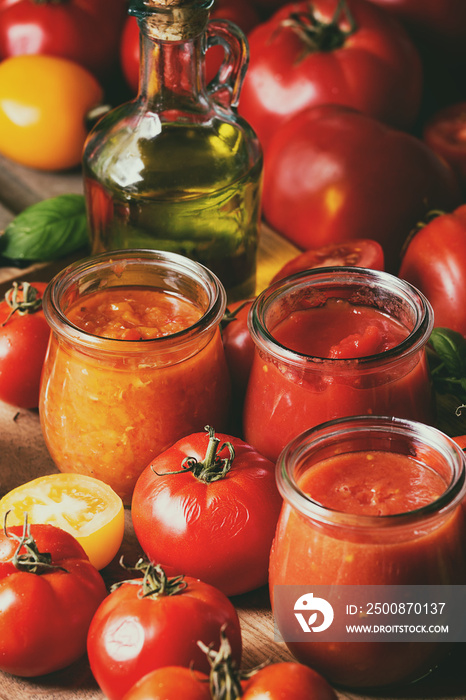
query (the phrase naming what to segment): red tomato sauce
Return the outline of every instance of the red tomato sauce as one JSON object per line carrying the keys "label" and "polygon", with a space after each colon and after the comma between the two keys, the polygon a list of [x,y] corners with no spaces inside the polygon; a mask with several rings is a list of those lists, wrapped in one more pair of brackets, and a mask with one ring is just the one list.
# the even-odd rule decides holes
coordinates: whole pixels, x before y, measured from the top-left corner
{"label": "red tomato sauce", "polygon": [[[281,513],[271,554],[269,580],[272,599],[275,585],[335,586],[337,591],[339,585],[406,585],[465,584],[464,534],[464,515],[461,508],[435,518],[414,521],[410,524],[379,527],[375,525],[360,529],[346,525],[333,526],[315,521],[299,513],[286,504]],[[437,472],[411,457],[392,453],[368,451],[334,456],[312,466],[299,478],[298,485],[301,491],[326,507],[342,513],[369,516],[384,516],[409,512],[433,502],[446,491],[447,485]],[[308,664],[336,683],[353,686],[381,685],[411,679],[427,672],[447,648],[448,644],[401,642],[288,642],[288,646],[298,660]]]}
{"label": "red tomato sauce", "polygon": [[322,461],[306,473],[299,485],[302,491],[324,506],[341,512],[362,515],[380,516],[408,512],[427,505],[441,496],[447,486],[440,475],[411,457],[389,452],[370,451],[344,454]]}
{"label": "red tomato sauce", "polygon": [[[409,331],[397,321],[376,309],[365,306],[355,306],[344,300],[329,300],[321,307],[314,307],[294,311],[270,330],[274,339],[283,346],[310,358],[308,363],[304,357],[301,365],[282,362],[262,352],[256,352],[251,371],[244,411],[244,431],[246,440],[269,459],[276,460],[284,446],[301,432],[325,421],[348,415],[393,415],[432,424],[434,420],[432,390],[427,360],[424,352],[413,353],[398,362],[390,364],[383,355],[408,337]],[[359,363],[357,358],[362,358],[378,354],[378,358],[369,368]],[[331,360],[354,360],[352,364],[337,363]],[[312,358],[324,358],[329,360],[313,362]]]}
{"label": "red tomato sauce", "polygon": [[[74,324],[105,341],[95,349],[82,348],[53,335],[42,381],[43,400],[40,415],[47,446],[54,461],[61,471],[89,474],[111,485],[128,504],[138,476],[154,457],[185,435],[203,430],[205,425],[213,425],[220,430],[226,427],[230,392],[230,383],[220,333],[217,328],[180,344],[172,334],[191,326],[203,313],[191,301],[157,290],[131,287],[106,289],[82,298],[66,311],[67,318]],[[124,342],[142,339],[142,343]],[[113,342],[111,351],[107,345]]]}
{"label": "red tomato sauce", "polygon": [[294,311],[290,314],[273,329],[273,337],[283,345],[296,352],[310,356],[343,359],[361,357],[383,352],[401,343],[409,334],[408,330],[400,324],[373,308],[353,306],[348,301],[330,298],[324,306],[313,308],[311,313],[308,308]]}

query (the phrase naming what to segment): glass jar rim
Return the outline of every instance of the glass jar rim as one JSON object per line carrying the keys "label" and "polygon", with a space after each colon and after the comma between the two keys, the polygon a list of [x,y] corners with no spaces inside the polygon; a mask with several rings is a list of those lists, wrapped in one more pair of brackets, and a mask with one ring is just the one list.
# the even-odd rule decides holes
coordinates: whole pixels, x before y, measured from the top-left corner
{"label": "glass jar rim", "polygon": [[[282,361],[301,367],[304,363],[310,367],[328,365],[332,371],[358,366],[369,367],[376,362],[379,367],[381,361],[392,362],[418,352],[426,343],[433,328],[434,320],[432,306],[426,297],[410,283],[387,272],[348,266],[334,266],[336,267],[316,268],[298,272],[279,280],[268,287],[257,296],[251,307],[248,318],[248,328],[256,346]],[[300,288],[304,289],[310,281],[322,287],[326,285],[333,287],[365,284],[370,289],[389,288],[410,303],[417,316],[414,327],[403,341],[394,347],[380,353],[352,358],[331,358],[307,355],[290,349],[275,339],[265,324],[265,314],[272,304],[281,299],[289,292]]]}
{"label": "glass jar rim", "polygon": [[[148,249],[122,249],[89,256],[72,263],[56,274],[47,286],[43,296],[43,308],[46,319],[52,331],[89,348],[118,352],[123,349],[138,352],[156,348],[165,349],[175,343],[177,347],[184,344],[188,344],[201,333],[206,333],[218,326],[225,312],[227,302],[226,291],[217,276],[202,264],[178,253]],[[202,285],[209,299],[209,306],[199,319],[193,324],[181,330],[171,334],[154,338],[136,340],[108,338],[89,333],[74,325],[61,309],[60,300],[61,296],[73,283],[77,283],[84,273],[88,274],[104,265],[106,269],[123,264],[126,266],[132,262],[156,265],[173,273],[177,272]]]}
{"label": "glass jar rim", "polygon": [[[364,530],[410,525],[434,516],[436,517],[457,507],[466,493],[466,458],[461,448],[452,439],[435,427],[418,422],[391,416],[377,416],[361,415],[339,418],[322,423],[305,431],[292,440],[282,451],[276,463],[276,478],[278,489],[285,500],[302,515],[320,523],[340,527]],[[423,443],[442,453],[445,458],[449,457],[452,468],[451,480],[442,494],[427,505],[408,511],[393,514],[375,515],[364,515],[342,512],[323,505],[301,490],[297,483],[294,472],[298,460],[303,460],[312,449],[320,446],[327,440],[341,438],[350,430],[359,435],[370,430],[377,430],[392,435],[421,436]]]}

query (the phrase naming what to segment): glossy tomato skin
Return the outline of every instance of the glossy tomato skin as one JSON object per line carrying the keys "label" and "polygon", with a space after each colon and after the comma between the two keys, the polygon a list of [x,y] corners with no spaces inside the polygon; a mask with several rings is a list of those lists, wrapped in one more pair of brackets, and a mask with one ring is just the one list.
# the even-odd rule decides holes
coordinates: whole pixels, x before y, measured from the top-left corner
{"label": "glossy tomato skin", "polygon": [[369,0],[373,3],[395,16],[413,31],[417,37],[422,37],[440,48],[466,55],[465,41],[466,37],[466,3],[462,0],[424,0]]}
{"label": "glossy tomato skin", "polygon": [[109,700],[120,700],[141,678],[154,669],[169,666],[184,666],[208,674],[210,667],[206,655],[197,644],[198,639],[217,648],[220,642],[220,630],[225,624],[225,633],[232,648],[233,657],[239,665],[241,657],[241,634],[239,620],[233,605],[224,594],[212,586],[193,578],[185,577],[186,587],[180,594],[142,597],[138,595],[141,586],[134,583],[125,582],[111,593],[100,605],[89,628],[88,643],[88,656],[92,672],[102,691]]}
{"label": "glossy tomato skin", "polygon": [[337,700],[337,695],[326,680],[318,673],[309,667],[299,663],[289,662],[282,662],[265,666],[255,674],[251,678],[245,685],[242,697],[244,700]]}
{"label": "glossy tomato skin", "polygon": [[[0,304],[0,400],[16,407],[29,409],[38,407],[40,380],[50,334],[50,330],[41,308],[35,312],[22,315],[16,312],[8,319],[11,309],[4,299]],[[45,283],[36,282],[32,284],[37,290],[41,298],[46,287]]]}
{"label": "glossy tomato skin", "polygon": [[184,459],[188,457],[201,461],[205,457],[209,439],[207,433],[195,433],[180,440],[151,463],[139,477],[134,491],[131,510],[135,532],[142,549],[150,560],[201,579],[217,587],[229,596],[241,594],[266,584],[268,576],[268,559],[282,500],[275,483],[274,465],[250,446],[238,438],[218,433],[220,457],[228,456],[228,450],[220,448],[227,441],[233,445],[235,454],[230,471],[221,479],[208,483],[198,480],[189,470],[179,474],[166,474],[180,469]]}
{"label": "glossy tomato skin", "polygon": [[358,238],[370,238],[378,241],[383,247],[387,272],[398,271],[400,250],[411,229],[431,209],[451,210],[460,203],[459,186],[451,169],[419,139],[409,134],[393,129],[366,115],[342,106],[326,105],[305,110],[281,127],[266,151],[263,198],[263,214],[268,223],[302,249],[311,249]]}
{"label": "glossy tomato skin", "polygon": [[[239,111],[255,130],[266,151],[271,138],[286,121],[306,108],[322,104],[342,104],[359,110],[394,126],[406,129],[413,124],[419,112],[423,81],[421,61],[417,51],[403,27],[386,13],[362,0],[349,0],[348,5],[358,28],[351,36],[345,38],[342,47],[329,50],[315,50],[297,29],[289,24],[290,16],[309,12],[310,3],[306,2],[290,3],[276,12],[272,18],[256,27],[249,35],[250,61],[240,98]],[[337,9],[337,0],[317,0],[311,4],[318,20],[330,21]],[[346,18],[339,23],[346,30],[350,27]]]}
{"label": "glossy tomato skin", "polygon": [[127,84],[134,94],[137,94],[139,83],[139,61],[140,55],[139,36],[140,38],[139,28],[136,17],[132,16],[128,16],[125,21],[120,41],[120,62],[123,74]]}
{"label": "glossy tomato skin", "polygon": [[226,358],[232,381],[233,395],[240,399],[244,396],[246,389],[254,355],[255,346],[248,329],[248,317],[254,299],[234,302],[228,305],[228,318],[222,328],[222,339]]}
{"label": "glossy tomato skin", "polygon": [[432,115],[423,127],[423,139],[432,149],[450,165],[457,176],[464,193],[466,194],[466,102],[462,101],[444,107]]}
{"label": "glossy tomato skin", "polygon": [[66,58],[76,62],[90,71],[100,79],[104,78],[117,64],[120,35],[126,15],[126,0],[75,0],[48,2],[38,2],[34,0],[16,0],[0,5],[0,58],[29,54],[41,54]]}
{"label": "glossy tomato skin", "polygon": [[76,167],[81,163],[82,151],[87,134],[85,118],[90,110],[102,103],[103,91],[97,80],[89,71],[73,61],[53,56],[35,55],[22,55],[5,59],[0,65],[0,152],[5,156],[25,166],[47,171],[65,170]]}
{"label": "glossy tomato skin", "polygon": [[124,696],[124,700],[212,700],[209,684],[209,677],[205,674],[182,667],[169,666],[157,669],[149,673],[138,681]]}
{"label": "glossy tomato skin", "polygon": [[399,276],[417,287],[429,299],[434,311],[435,326],[449,328],[466,336],[466,310],[464,302],[463,287],[466,276],[466,205],[462,205],[454,211],[436,216],[416,232],[406,247],[399,272]]}
{"label": "glossy tomato skin", "polygon": [[331,244],[315,249],[306,251],[293,258],[280,269],[274,276],[271,283],[298,272],[319,267],[338,266],[355,266],[384,271],[384,254],[381,244],[371,239],[355,239],[342,243]]}
{"label": "glossy tomato skin", "polygon": [[[0,670],[19,676],[29,677],[43,675],[66,667],[84,655],[86,651],[87,632],[94,613],[107,594],[104,582],[97,570],[92,566],[79,543],[69,534],[50,525],[32,525],[30,529],[40,552],[49,552],[52,556],[52,564],[63,567],[65,571],[58,569],[39,574],[16,570],[10,560],[18,544],[9,539],[3,530],[0,531],[0,598],[2,602],[0,613]],[[8,532],[21,536],[23,527],[11,527]]]}

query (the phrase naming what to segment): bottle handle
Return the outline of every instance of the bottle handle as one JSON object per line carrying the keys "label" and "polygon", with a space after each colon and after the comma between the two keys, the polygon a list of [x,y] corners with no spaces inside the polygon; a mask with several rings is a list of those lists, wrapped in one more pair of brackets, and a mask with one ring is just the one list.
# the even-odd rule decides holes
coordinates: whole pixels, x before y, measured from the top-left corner
{"label": "bottle handle", "polygon": [[245,75],[249,59],[248,43],[243,31],[235,24],[227,20],[209,20],[206,31],[206,52],[211,46],[220,45],[224,50],[224,58],[217,73],[207,86],[208,92],[215,97],[225,106],[237,107],[239,100],[240,92]]}

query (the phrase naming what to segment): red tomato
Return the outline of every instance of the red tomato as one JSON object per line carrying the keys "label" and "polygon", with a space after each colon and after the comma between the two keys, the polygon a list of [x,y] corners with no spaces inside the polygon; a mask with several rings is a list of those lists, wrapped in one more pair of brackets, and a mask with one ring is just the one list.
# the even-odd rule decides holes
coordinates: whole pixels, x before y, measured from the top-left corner
{"label": "red tomato", "polygon": [[427,122],[424,127],[423,134],[424,141],[440,156],[450,165],[456,174],[464,192],[466,192],[466,102],[460,102],[448,106],[435,113]]}
{"label": "red tomato", "polygon": [[36,0],[16,0],[0,6],[0,59],[25,54],[46,54],[70,59],[85,67],[101,79],[116,65],[121,32],[126,13],[126,0],[47,0],[40,2]]}
{"label": "red tomato", "polygon": [[373,118],[342,106],[327,105],[306,110],[282,126],[270,143],[265,155],[263,202],[264,216],[270,225],[303,249],[311,249],[355,239],[366,238],[377,240],[383,246],[386,268],[390,272],[398,269],[402,244],[413,227],[431,208],[451,210],[460,202],[458,185],[450,168],[420,140],[409,134],[389,128]]}
{"label": "red tomato", "polygon": [[254,355],[255,346],[248,329],[248,315],[254,299],[242,301],[237,301],[229,305],[222,322],[222,338],[227,362],[231,377],[234,396],[240,399],[244,396]]}
{"label": "red tomato", "polygon": [[40,299],[47,285],[43,283],[21,283],[14,286],[6,293],[4,301],[0,302],[0,400],[21,408],[38,408],[39,390],[41,374],[50,335],[50,330],[44,315]]}
{"label": "red tomato", "polygon": [[298,255],[283,266],[272,279],[272,283],[295,273],[309,269],[320,267],[347,266],[355,266],[378,270],[384,270],[384,255],[382,246],[377,241],[369,239],[356,239],[343,243],[337,243],[306,251]]}
{"label": "red tomato", "polygon": [[461,435],[463,436],[456,436],[452,438],[463,450],[466,450],[466,435]]}
{"label": "red tomato", "polygon": [[136,17],[130,15],[126,20],[121,37],[120,46],[120,63],[124,77],[130,89],[137,95],[139,83],[139,63],[140,51],[139,38],[140,36],[138,23]]}
{"label": "red tomato", "polygon": [[124,696],[124,700],[212,700],[209,684],[209,676],[193,670],[181,667],[169,666],[156,669],[139,680]]}
{"label": "red tomato", "polygon": [[269,664],[253,675],[246,684],[241,700],[287,700],[337,700],[336,693],[322,676],[307,666],[299,663],[289,662]]}
{"label": "red tomato", "polygon": [[[87,633],[92,618],[97,608],[107,594],[103,579],[89,561],[82,547],[70,534],[51,525],[31,525],[27,534],[26,528],[14,527],[0,531],[0,670],[16,675],[29,677],[47,674],[69,665],[85,654]],[[11,560],[16,550],[21,558],[21,562],[18,566],[15,559]],[[26,564],[25,558],[28,553],[30,562]],[[25,546],[19,547],[19,541]]]}
{"label": "red tomato", "polygon": [[239,103],[239,113],[253,126],[265,150],[273,135],[290,117],[311,106],[330,103],[347,105],[397,127],[406,128],[412,125],[419,111],[422,88],[422,71],[419,55],[402,26],[388,15],[363,0],[348,0],[346,9],[338,10],[338,0],[316,0],[312,4],[306,1],[290,3],[252,31],[249,36],[250,60]]}
{"label": "red tomato", "polygon": [[268,576],[268,559],[282,501],[275,483],[274,465],[249,445],[237,438],[222,434],[215,435],[210,427],[207,433],[195,433],[180,440],[151,462],[138,479],[133,495],[131,510],[135,532],[143,550],[151,560],[198,578],[217,587],[229,596],[240,594],[266,584]]}
{"label": "red tomato", "polygon": [[441,48],[465,54],[466,30],[466,3],[462,0],[407,0],[370,0],[402,21],[412,30],[414,30],[417,36],[425,38]]}
{"label": "red tomato", "polygon": [[434,310],[435,326],[449,328],[466,336],[466,306],[463,301],[463,289],[466,276],[466,205],[462,205],[453,212],[435,215],[424,225],[420,227],[409,241],[402,259],[399,276],[414,285],[428,298]]}
{"label": "red tomato", "polygon": [[[140,56],[139,35],[139,29],[136,18],[131,16],[127,18],[121,38],[120,49],[120,61],[123,73],[127,83],[133,92],[137,94],[139,79],[139,60]],[[215,0],[210,13],[210,19],[225,19],[236,23],[246,35],[260,22],[259,14],[249,0]],[[206,83],[210,82],[216,75],[220,67],[224,54],[223,48],[218,44],[210,48],[206,55]]]}
{"label": "red tomato", "polygon": [[168,666],[182,666],[206,673],[211,669],[208,658],[198,645],[198,641],[218,647],[222,628],[230,644],[235,663],[239,664],[241,657],[241,633],[239,620],[234,607],[227,597],[216,588],[194,578],[182,577],[168,580],[161,568],[142,563],[137,565],[144,573],[144,577],[124,582],[112,591],[99,607],[91,623],[88,638],[88,656],[92,672],[102,691],[109,700],[119,700],[144,676],[155,669]]}

